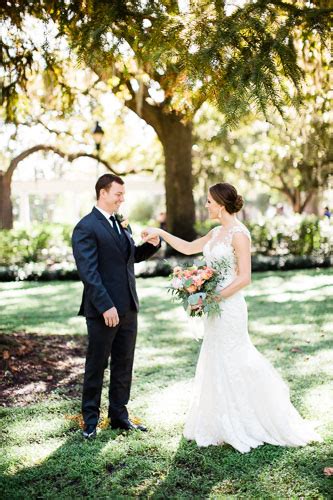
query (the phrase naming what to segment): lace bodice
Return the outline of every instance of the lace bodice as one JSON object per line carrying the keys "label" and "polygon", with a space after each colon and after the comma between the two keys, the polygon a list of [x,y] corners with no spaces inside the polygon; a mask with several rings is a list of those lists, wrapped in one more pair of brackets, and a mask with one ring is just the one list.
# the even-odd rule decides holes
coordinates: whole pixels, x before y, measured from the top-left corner
{"label": "lace bodice", "polygon": [[231,282],[235,277],[237,273],[237,259],[232,242],[234,234],[239,233],[244,233],[251,241],[250,231],[242,224],[237,224],[233,225],[221,238],[221,228],[219,225],[213,229],[211,238],[205,246],[203,250],[203,254],[208,265],[215,267],[214,266],[214,262],[218,262],[224,259],[230,262],[229,271],[221,277],[221,285],[225,286]]}

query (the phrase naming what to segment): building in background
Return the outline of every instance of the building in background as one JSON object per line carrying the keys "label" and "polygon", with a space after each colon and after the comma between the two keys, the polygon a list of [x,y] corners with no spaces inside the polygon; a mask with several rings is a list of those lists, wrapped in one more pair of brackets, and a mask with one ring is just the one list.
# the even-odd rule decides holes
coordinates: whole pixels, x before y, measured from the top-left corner
{"label": "building in background", "polygon": [[[57,169],[46,160],[38,160],[38,171],[32,158],[23,162],[15,172],[12,185],[12,197],[14,208],[14,225],[28,227],[34,222],[42,222],[67,223],[73,225],[83,216],[90,211],[96,202],[94,188],[97,178],[108,171],[101,165],[97,166],[94,160],[83,158],[71,164],[65,164],[63,168]],[[163,206],[165,193],[163,182],[155,179],[153,175],[145,174],[123,176],[126,184],[126,191],[125,202],[122,207],[122,213],[128,216],[139,201],[152,203],[156,206],[157,214],[160,206]]]}

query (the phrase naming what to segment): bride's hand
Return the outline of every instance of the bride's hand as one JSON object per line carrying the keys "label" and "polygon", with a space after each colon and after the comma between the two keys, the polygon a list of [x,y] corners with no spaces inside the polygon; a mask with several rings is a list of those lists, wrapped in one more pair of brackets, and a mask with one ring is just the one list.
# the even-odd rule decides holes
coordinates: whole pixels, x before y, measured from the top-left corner
{"label": "bride's hand", "polygon": [[158,228],[154,228],[148,227],[149,228],[145,228],[141,233],[141,236],[143,241],[146,242],[153,244],[155,246],[157,246],[158,245],[160,240],[159,237],[159,230]]}
{"label": "bride's hand", "polygon": [[151,240],[151,239],[159,236],[159,230],[158,228],[148,227],[141,232],[141,236],[142,238],[145,242]]}

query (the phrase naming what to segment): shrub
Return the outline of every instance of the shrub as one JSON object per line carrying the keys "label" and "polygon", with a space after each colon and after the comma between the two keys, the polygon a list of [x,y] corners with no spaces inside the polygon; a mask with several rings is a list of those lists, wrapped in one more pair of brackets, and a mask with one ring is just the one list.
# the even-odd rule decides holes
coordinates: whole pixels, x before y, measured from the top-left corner
{"label": "shrub", "polygon": [[331,251],[333,242],[333,227],[328,220],[322,220],[313,215],[306,215],[294,214],[293,216],[285,217],[275,217],[272,219],[266,219],[259,223],[246,223],[251,233],[254,252],[265,255],[284,255],[291,254],[297,256],[310,256],[329,255]]}
{"label": "shrub", "polygon": [[0,233],[0,265],[4,266],[19,265],[32,262],[44,262],[49,264],[58,263],[68,260],[72,261],[72,253],[70,240],[72,230],[70,226],[57,224],[35,224],[28,230],[23,229],[3,230]]}
{"label": "shrub", "polygon": [[[286,217],[277,216],[273,218],[264,218],[259,222],[250,222],[246,221],[245,224],[251,232],[253,252],[257,254],[272,256],[276,255],[280,256],[290,254],[297,256],[312,256],[329,255],[332,250],[333,240],[333,226],[328,219],[323,220],[313,215],[305,215],[296,214]],[[195,224],[198,234],[203,235],[216,225],[216,222],[207,221]]]}
{"label": "shrub", "polygon": [[[291,217],[275,217],[271,219],[264,219],[258,223],[245,223],[251,232],[253,252],[252,258],[253,270],[292,269],[321,266],[326,267],[332,264],[330,257],[332,251],[333,237],[333,225],[327,220],[321,220],[313,216],[305,216],[297,214]],[[35,224],[28,230],[22,229],[4,230],[0,231],[0,281],[32,279],[78,279],[71,246],[71,239],[72,227],[68,225],[54,224]],[[142,268],[139,272],[142,276],[153,275],[165,275],[169,273],[170,263],[163,261],[159,255],[154,261],[150,260],[146,263],[142,263]],[[203,223],[197,223],[196,227],[198,234],[206,234],[215,223],[207,220]],[[140,232],[134,223],[138,238]]]}

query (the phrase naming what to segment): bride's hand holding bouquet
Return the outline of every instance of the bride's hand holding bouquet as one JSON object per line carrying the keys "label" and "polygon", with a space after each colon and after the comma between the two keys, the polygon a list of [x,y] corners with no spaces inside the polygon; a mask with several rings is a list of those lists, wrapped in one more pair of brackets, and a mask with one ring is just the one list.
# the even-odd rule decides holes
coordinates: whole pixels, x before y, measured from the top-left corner
{"label": "bride's hand holding bouquet", "polygon": [[[191,317],[220,315],[221,311],[220,303],[223,298],[218,290],[218,286],[223,278],[230,268],[230,263],[226,258],[213,263],[211,266],[207,266],[204,261],[199,262],[198,265],[186,266],[176,266],[170,278],[171,282],[169,289],[175,299],[181,303],[188,314]],[[143,230],[141,234],[143,240],[148,241],[152,238],[159,236],[163,238],[177,250],[185,254],[198,253],[199,249],[204,243],[205,238],[202,238],[190,244],[159,228],[148,227]],[[194,247],[189,249],[189,245]]]}

